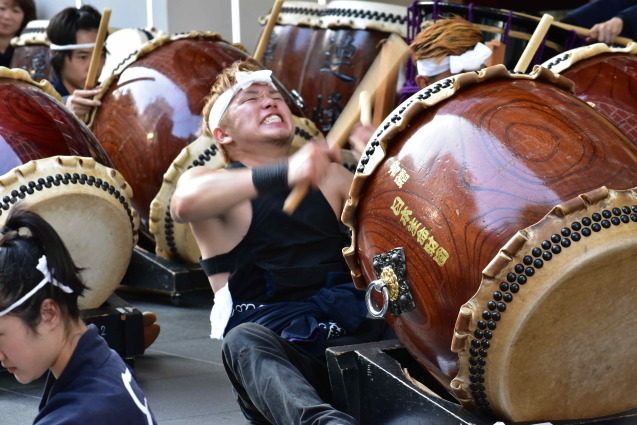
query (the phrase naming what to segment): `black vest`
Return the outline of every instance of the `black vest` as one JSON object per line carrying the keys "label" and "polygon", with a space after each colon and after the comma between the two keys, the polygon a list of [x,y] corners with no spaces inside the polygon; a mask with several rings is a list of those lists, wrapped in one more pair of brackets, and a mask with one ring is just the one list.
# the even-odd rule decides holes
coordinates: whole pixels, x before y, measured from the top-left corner
{"label": "black vest", "polygon": [[[342,248],[348,243],[346,234],[328,202],[319,190],[311,190],[291,216],[284,212],[282,208],[289,191],[263,195],[251,201],[252,219],[248,232],[242,241],[230,252],[206,259],[200,259],[200,263],[208,276],[223,272],[230,272],[229,287],[234,302],[265,302],[298,301],[303,300],[313,295],[325,285],[327,274],[331,272],[348,272],[342,253]],[[244,165],[233,162],[228,168],[238,168]]]}

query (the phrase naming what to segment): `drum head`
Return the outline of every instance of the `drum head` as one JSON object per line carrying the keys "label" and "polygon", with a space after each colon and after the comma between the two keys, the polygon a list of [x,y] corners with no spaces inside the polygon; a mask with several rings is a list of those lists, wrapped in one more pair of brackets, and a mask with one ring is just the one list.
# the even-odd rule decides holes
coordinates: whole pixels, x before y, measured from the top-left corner
{"label": "drum head", "polygon": [[637,406],[637,369],[630,367],[637,338],[637,317],[631,314],[637,302],[637,291],[634,284],[634,259],[637,254],[637,190],[614,191],[602,188],[555,207],[543,220],[515,235],[485,269],[479,290],[461,309],[452,346],[459,354],[461,365],[459,374],[452,382],[452,386],[464,404],[512,421],[560,420],[596,417],[622,412]]}
{"label": "drum head", "polygon": [[131,209],[132,190],[117,171],[101,165],[91,158],[67,156],[56,156],[49,158],[31,161],[0,176],[0,193],[2,197],[0,224],[4,223],[10,209],[17,205],[22,205],[39,214],[50,223],[63,240],[76,265],[83,268],[82,277],[89,290],[78,300],[81,309],[98,308],[118,286],[126,271],[136,242],[139,218],[135,210]]}

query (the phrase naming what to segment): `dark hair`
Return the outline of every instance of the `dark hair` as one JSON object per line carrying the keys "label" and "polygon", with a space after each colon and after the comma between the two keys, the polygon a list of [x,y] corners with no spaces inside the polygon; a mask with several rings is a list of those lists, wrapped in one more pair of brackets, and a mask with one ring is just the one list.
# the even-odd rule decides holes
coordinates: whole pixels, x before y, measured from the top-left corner
{"label": "dark hair", "polygon": [[[76,35],[79,30],[95,30],[99,29],[101,18],[100,12],[90,5],[84,5],[79,8],[71,7],[64,9],[50,19],[47,29],[47,37],[52,44],[63,45],[76,44]],[[61,72],[65,57],[72,55],[72,50],[54,51],[50,63],[56,78],[61,81]]]}
{"label": "dark hair", "polygon": [[79,316],[78,298],[87,289],[78,274],[82,269],[76,266],[63,242],[53,227],[38,214],[16,206],[10,211],[5,224],[0,233],[0,312],[6,309],[34,288],[43,279],[43,275],[36,267],[41,256],[46,255],[48,267],[56,280],[72,289],[73,293],[67,293],[49,282],[24,302],[8,313],[20,318],[33,330],[38,325],[40,318],[40,306],[45,299],[53,299],[70,320],[77,320]]}
{"label": "dark hair", "polygon": [[23,11],[24,17],[21,25],[19,31],[20,33],[24,29],[28,22],[36,19],[36,6],[33,0],[13,0],[16,5]]}

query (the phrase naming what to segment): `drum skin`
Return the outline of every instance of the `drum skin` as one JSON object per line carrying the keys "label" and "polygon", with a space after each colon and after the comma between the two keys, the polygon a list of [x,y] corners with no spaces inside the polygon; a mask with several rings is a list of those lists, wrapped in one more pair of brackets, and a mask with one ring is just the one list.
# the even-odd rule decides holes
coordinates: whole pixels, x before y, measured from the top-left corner
{"label": "drum skin", "polygon": [[388,311],[384,316],[410,353],[440,382],[447,387],[458,372],[458,355],[450,350],[459,308],[477,291],[484,269],[508,240],[518,231],[538,222],[553,206],[604,185],[617,189],[630,189],[637,183],[637,148],[610,122],[567,90],[572,84],[543,68],[536,67],[533,75],[511,75],[500,65],[475,73],[462,74],[424,89],[397,108],[371,141],[359,165],[342,218],[353,231],[353,244],[344,253],[357,287],[364,288],[379,277],[374,268],[375,257],[399,247],[404,247],[406,276],[415,308],[395,315]]}
{"label": "drum skin", "polygon": [[246,53],[224,41],[217,35],[203,33],[199,35],[194,34],[175,39],[159,38],[148,44],[139,52],[136,60],[105,84],[105,90],[101,98],[102,104],[97,110],[92,121],[92,130],[116,168],[132,186],[134,195],[133,205],[140,215],[142,232],[152,240],[147,230],[150,205],[162,184],[163,175],[176,157],[184,147],[201,135],[201,113],[207,96],[217,75],[235,61],[247,58]]}
{"label": "drum skin", "polygon": [[82,123],[58,101],[38,87],[25,81],[0,77],[0,133],[0,175],[15,167],[36,159],[40,159],[57,155],[67,155],[92,157],[104,166],[112,167],[112,163],[97,140],[87,127]]}
{"label": "drum skin", "polygon": [[572,80],[575,84],[575,95],[581,99],[594,105],[595,109],[605,116],[627,135],[633,142],[637,143],[637,86],[635,82],[637,78],[637,43],[632,43],[625,48],[610,48],[604,44],[599,44],[571,50],[548,61],[542,65]]}

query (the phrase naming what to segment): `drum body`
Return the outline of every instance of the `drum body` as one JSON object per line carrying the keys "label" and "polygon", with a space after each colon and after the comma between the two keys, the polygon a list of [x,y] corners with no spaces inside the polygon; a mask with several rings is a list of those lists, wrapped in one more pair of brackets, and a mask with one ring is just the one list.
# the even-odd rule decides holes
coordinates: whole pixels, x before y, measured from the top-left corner
{"label": "drum body", "polygon": [[[416,17],[414,20],[419,26],[421,22],[432,21],[457,15],[471,22],[483,32],[486,42],[493,40],[500,41],[504,47],[503,64],[510,70],[514,69],[540,20],[536,17],[508,10],[462,4],[458,4],[428,1],[415,2]],[[549,29],[543,43],[539,46],[530,66],[541,63],[550,58],[566,50],[583,45],[583,41],[573,32],[553,25]],[[420,30],[416,29],[413,33],[417,34]]]}
{"label": "drum body", "polygon": [[[373,2],[351,1],[332,1],[323,9],[315,6],[297,5],[304,2],[286,2],[282,8],[283,16],[275,27],[274,36],[269,41],[263,61],[266,68],[272,69],[277,77],[287,88],[300,94],[304,105],[303,114],[315,123],[321,132],[327,133],[331,128],[380,51],[383,40],[393,32],[405,37],[406,21],[406,7]],[[298,18],[296,24],[292,25],[294,21],[290,16]],[[302,16],[295,13],[300,10],[304,11]],[[319,12],[319,20],[312,19]]]}
{"label": "drum body", "polygon": [[[572,386],[583,386],[559,374],[566,361],[585,369],[586,358],[555,359],[555,364],[516,364],[506,356],[505,370],[532,372],[545,378],[543,391],[555,399],[549,408],[538,413],[534,398],[537,389],[512,394],[501,377],[476,374],[474,369],[487,370],[489,359],[497,353],[495,330],[486,327],[488,338],[469,337],[455,321],[462,306],[472,298],[480,286],[484,271],[503,246],[519,231],[538,222],[556,205],[603,185],[621,190],[634,187],[637,180],[637,149],[618,129],[588,105],[571,94],[572,83],[538,66],[532,75],[510,75],[501,64],[476,73],[463,73],[422,90],[396,109],[372,139],[358,167],[342,219],[353,231],[353,244],[344,253],[357,287],[368,287],[370,308],[389,322],[407,349],[434,377],[456,395],[464,405],[509,420],[564,419],[573,414],[573,406],[561,411],[555,404],[568,405],[560,394],[551,393],[551,382],[563,379]],[[508,282],[496,302],[490,295],[499,290],[490,288],[469,316],[500,326],[496,318],[509,323],[525,324],[529,313],[521,312],[518,317],[500,312],[504,292],[516,299],[511,304],[531,308],[510,287],[522,273],[516,264],[497,284]],[[546,274],[540,278],[539,266],[535,284],[523,289],[546,288],[538,293],[551,293],[554,283]],[[517,339],[515,348],[541,357],[544,346]],[[602,415],[599,409],[590,409],[574,395],[575,411]],[[379,288],[378,283],[388,288],[385,299],[369,288]],[[634,242],[630,242],[623,256],[636,254]],[[596,292],[581,296],[589,303],[597,299]],[[476,401],[487,393],[487,403]],[[515,269],[514,282],[506,280]],[[620,287],[629,287],[629,281],[624,280]],[[539,241],[552,240],[551,233]],[[625,241],[616,241],[616,250]],[[509,249],[509,259],[517,252]],[[562,318],[580,323],[578,318]],[[564,344],[570,336],[562,335]],[[562,301],[569,296],[554,297]]]}
{"label": "drum body", "polygon": [[541,65],[570,79],[575,83],[575,93],[577,97],[594,105],[597,110],[605,116],[629,137],[633,142],[637,143],[637,88],[635,81],[637,74],[637,43],[632,43],[624,48],[610,48],[606,44],[601,43],[570,50],[551,59]]}
{"label": "drum body", "polygon": [[26,71],[14,69],[0,73],[0,184],[0,226],[13,206],[22,205],[42,215],[59,233],[76,264],[83,269],[82,276],[89,289],[79,302],[81,308],[98,308],[117,287],[125,273],[136,242],[139,219],[136,212],[130,207],[132,195],[130,188],[119,173],[112,169],[110,161],[89,129],[60,103],[59,95],[47,82],[39,84],[29,79]]}
{"label": "drum body", "polygon": [[[36,159],[40,159],[57,155],[70,155],[92,157],[103,165],[111,168],[112,164],[101,145],[86,126],[82,123],[60,103],[59,95],[49,84],[41,85],[30,82],[26,71],[18,72],[14,70],[0,75],[0,92],[2,104],[0,111],[0,126],[2,145],[0,149],[0,173],[4,173],[15,167]],[[47,92],[41,87],[47,87]]]}
{"label": "drum body", "polygon": [[90,126],[117,170],[121,172],[132,187],[135,194],[133,205],[139,212],[141,220],[141,230],[152,241],[152,236],[148,231],[149,206],[161,187],[163,175],[182,149],[201,135],[201,113],[207,96],[217,75],[235,61],[247,58],[246,53],[222,40],[216,33],[191,33],[173,37],[156,38],[137,53],[135,60],[120,72],[113,75],[104,84],[100,96],[102,105],[94,112]]}
{"label": "drum body", "polygon": [[11,62],[10,67],[26,70],[34,81],[39,81],[43,79],[50,80],[51,72],[49,48],[50,43],[47,37],[46,32],[48,24],[48,20],[35,20],[28,23],[19,36],[14,38],[11,43],[15,50]]}

